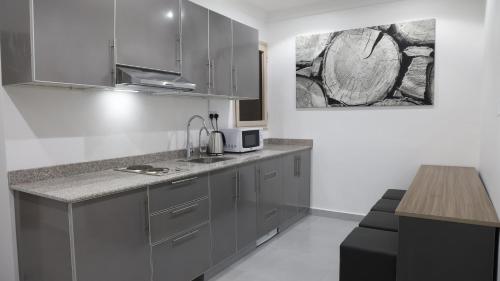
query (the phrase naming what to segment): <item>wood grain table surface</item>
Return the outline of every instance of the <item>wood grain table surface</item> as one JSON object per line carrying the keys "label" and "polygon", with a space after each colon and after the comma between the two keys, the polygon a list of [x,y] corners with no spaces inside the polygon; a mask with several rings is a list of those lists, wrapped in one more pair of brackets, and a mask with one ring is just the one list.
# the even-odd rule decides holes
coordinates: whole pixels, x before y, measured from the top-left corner
{"label": "wood grain table surface", "polygon": [[424,165],[420,168],[409,189],[396,210],[396,215],[427,219],[446,221],[460,223],[479,225],[491,227],[500,227],[500,222],[494,207],[476,169],[468,167],[433,166]]}

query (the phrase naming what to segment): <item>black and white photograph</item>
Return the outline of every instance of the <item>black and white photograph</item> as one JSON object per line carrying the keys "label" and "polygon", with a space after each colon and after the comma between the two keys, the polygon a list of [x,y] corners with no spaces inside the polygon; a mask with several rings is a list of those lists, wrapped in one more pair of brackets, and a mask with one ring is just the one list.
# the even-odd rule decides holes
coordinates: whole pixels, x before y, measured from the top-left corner
{"label": "black and white photograph", "polygon": [[433,105],[434,99],[434,72],[436,19],[424,20],[362,28],[322,34],[302,35],[296,37],[296,108],[322,108],[368,106],[372,107],[381,106],[424,106]]}

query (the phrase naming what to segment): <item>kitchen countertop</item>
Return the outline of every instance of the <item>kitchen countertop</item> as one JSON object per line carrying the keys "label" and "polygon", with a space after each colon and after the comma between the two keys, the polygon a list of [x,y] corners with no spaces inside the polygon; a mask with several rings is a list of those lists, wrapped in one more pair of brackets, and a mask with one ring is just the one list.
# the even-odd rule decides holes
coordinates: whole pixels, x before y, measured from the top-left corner
{"label": "kitchen countertop", "polygon": [[157,167],[169,167],[173,168],[178,167],[184,169],[185,171],[163,176],[154,176],[129,173],[112,170],[108,170],[40,181],[24,184],[10,185],[11,190],[23,192],[42,197],[66,203],[74,203],[141,188],[147,186],[184,178],[231,167],[256,161],[305,150],[311,149],[311,146],[299,145],[277,145],[271,144],[265,146],[264,150],[242,154],[226,154],[225,157],[232,158],[231,160],[209,164],[200,164],[184,162],[178,162],[181,159],[150,163]]}

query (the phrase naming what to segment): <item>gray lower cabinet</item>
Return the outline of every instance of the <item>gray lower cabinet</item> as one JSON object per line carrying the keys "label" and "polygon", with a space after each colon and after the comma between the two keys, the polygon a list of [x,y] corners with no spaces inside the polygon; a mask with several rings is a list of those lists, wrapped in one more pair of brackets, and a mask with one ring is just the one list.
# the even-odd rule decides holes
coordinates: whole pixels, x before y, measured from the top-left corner
{"label": "gray lower cabinet", "polygon": [[209,10],[188,0],[182,0],[182,73],[183,77],[191,82],[196,84],[196,88],[195,92],[200,93],[208,93],[209,83],[209,61],[208,52],[209,48],[208,27],[208,20]]}
{"label": "gray lower cabinet", "polygon": [[16,220],[19,260],[20,281],[66,281],[70,280],[87,281],[146,281],[190,281],[202,275],[209,275],[219,271],[252,250],[258,238],[280,227],[280,223],[297,220],[310,208],[310,150],[297,153],[232,168],[170,181],[119,194],[71,204],[63,203],[19,192],[15,193]]}
{"label": "gray lower cabinet", "polygon": [[298,172],[299,172],[300,183],[299,188],[299,212],[305,213],[309,212],[311,204],[311,151],[307,150],[300,153]]}
{"label": "gray lower cabinet", "polygon": [[209,16],[209,39],[210,61],[210,93],[212,94],[230,96],[232,95],[232,48],[233,44],[232,27],[232,23],[231,19],[215,12],[210,11]]}
{"label": "gray lower cabinet", "polygon": [[[191,281],[204,273],[210,266],[210,228],[208,222],[203,225],[194,228],[181,233],[162,243],[152,247],[153,269],[153,281]],[[138,280],[147,280],[145,279],[135,279]]]}
{"label": "gray lower cabinet", "polygon": [[248,248],[256,245],[257,235],[257,204],[256,181],[256,167],[253,163],[252,165],[243,166],[238,169],[238,178],[237,201],[237,249],[240,250]]}
{"label": "gray lower cabinet", "polygon": [[214,266],[236,253],[236,203],[237,169],[230,169],[210,174],[211,217],[212,235],[212,243],[213,247],[212,252],[212,262]]}
{"label": "gray lower cabinet", "polygon": [[211,242],[210,238],[208,174],[183,178],[149,187],[149,207],[151,240],[153,281],[190,281],[203,274],[210,266],[210,258]]}
{"label": "gray lower cabinet", "polygon": [[280,211],[280,229],[285,229],[294,223],[303,216],[303,214],[307,213],[310,207],[310,180],[311,158],[311,151],[303,151],[287,155],[282,158],[283,176],[282,199],[283,199]]}
{"label": "gray lower cabinet", "polygon": [[260,72],[259,67],[259,35],[257,30],[253,28],[235,21],[233,21],[233,95],[240,98],[259,99],[260,97],[260,89],[259,76]]}
{"label": "gray lower cabinet", "polygon": [[68,205],[63,203],[24,193],[15,192],[16,229],[17,237],[20,281],[65,281],[72,280],[71,252],[70,247],[70,227],[68,217]]}
{"label": "gray lower cabinet", "polygon": [[150,280],[150,255],[147,201],[147,194],[146,189],[74,204],[72,208],[73,212],[74,243],[75,247],[76,274],[78,281],[116,280],[125,281]]}
{"label": "gray lower cabinet", "polygon": [[299,190],[301,187],[301,179],[299,169],[299,162],[301,158],[299,154],[290,154],[282,158],[283,176],[283,180],[282,197],[283,199],[281,209],[281,225],[284,226],[289,225],[298,214],[299,206]]}
{"label": "gray lower cabinet", "polygon": [[264,236],[274,229],[279,228],[280,218],[280,210],[282,202],[282,181],[281,158],[277,158],[263,161],[258,164],[258,209],[258,236]]}
{"label": "gray lower cabinet", "polygon": [[179,73],[180,69],[180,4],[179,0],[145,0],[141,1],[133,0],[116,0],[116,52],[118,64]]}

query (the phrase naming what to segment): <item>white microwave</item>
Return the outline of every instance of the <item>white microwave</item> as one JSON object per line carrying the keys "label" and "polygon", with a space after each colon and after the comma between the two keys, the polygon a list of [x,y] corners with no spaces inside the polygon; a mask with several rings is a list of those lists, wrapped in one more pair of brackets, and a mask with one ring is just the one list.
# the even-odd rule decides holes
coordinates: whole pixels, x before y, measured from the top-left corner
{"label": "white microwave", "polygon": [[225,140],[224,151],[229,152],[241,153],[259,150],[263,149],[264,145],[264,141],[262,132],[262,128],[232,128],[221,130],[225,136]]}

